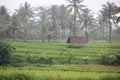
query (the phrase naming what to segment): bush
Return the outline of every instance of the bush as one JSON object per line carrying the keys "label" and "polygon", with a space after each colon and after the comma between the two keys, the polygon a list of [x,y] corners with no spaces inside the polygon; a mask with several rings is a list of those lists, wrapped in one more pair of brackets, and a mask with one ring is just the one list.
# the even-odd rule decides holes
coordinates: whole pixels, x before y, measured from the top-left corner
{"label": "bush", "polygon": [[0,75],[0,80],[10,80],[10,78],[4,75]]}
{"label": "bush", "polygon": [[51,57],[49,57],[46,61],[47,64],[53,64],[53,58]]}
{"label": "bush", "polygon": [[39,63],[44,64],[53,64],[53,59],[54,58],[50,57],[47,59],[43,58],[45,57],[40,57],[38,61]]}
{"label": "bush", "polygon": [[10,63],[11,55],[10,57],[11,51],[11,46],[8,44],[4,42],[0,42],[0,65],[6,65]]}
{"label": "bush", "polygon": [[107,75],[109,76],[102,76],[101,75],[100,80],[120,80],[120,76],[111,76]]}
{"label": "bush", "polygon": [[116,59],[110,64],[112,65],[120,65],[120,54],[118,54],[117,56],[116,54]]}
{"label": "bush", "polygon": [[45,64],[46,62],[46,61],[44,57],[40,57],[38,61],[40,62],[38,63]]}
{"label": "bush", "polygon": [[29,75],[28,77],[27,75],[18,73],[19,74],[15,74],[14,76],[14,80],[31,80]]}

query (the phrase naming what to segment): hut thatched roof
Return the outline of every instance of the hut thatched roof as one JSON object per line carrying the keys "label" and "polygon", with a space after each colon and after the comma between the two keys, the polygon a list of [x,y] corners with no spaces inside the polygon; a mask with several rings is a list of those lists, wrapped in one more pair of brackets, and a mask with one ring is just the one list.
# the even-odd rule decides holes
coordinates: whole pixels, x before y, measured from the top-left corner
{"label": "hut thatched roof", "polygon": [[80,44],[84,44],[85,42],[85,38],[83,37],[71,36],[69,36],[67,42],[68,43],[73,43]]}

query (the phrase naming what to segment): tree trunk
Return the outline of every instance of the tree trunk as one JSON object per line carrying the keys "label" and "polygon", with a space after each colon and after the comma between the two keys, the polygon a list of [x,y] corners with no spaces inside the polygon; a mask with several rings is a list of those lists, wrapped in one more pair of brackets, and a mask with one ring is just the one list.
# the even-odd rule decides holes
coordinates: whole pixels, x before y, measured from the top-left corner
{"label": "tree trunk", "polygon": [[110,15],[109,13],[109,42],[111,45],[111,40],[112,42],[111,38],[112,36],[111,37],[112,32],[112,28],[110,22],[110,18],[111,20]]}
{"label": "tree trunk", "polygon": [[26,41],[27,34],[27,30],[25,26],[24,35],[24,41]]}
{"label": "tree trunk", "polygon": [[76,27],[76,0],[75,0],[74,7],[74,25],[73,32],[73,36],[76,36],[76,31],[75,33],[76,29],[75,31]]}
{"label": "tree trunk", "polygon": [[103,27],[103,39],[101,40],[105,40],[104,35],[104,25],[102,25]]}
{"label": "tree trunk", "polygon": [[16,37],[15,30],[15,29],[13,29],[13,41],[15,41],[15,35]]}
{"label": "tree trunk", "polygon": [[109,39],[111,45],[112,39],[112,28],[110,24],[109,25],[110,29],[109,34]]}
{"label": "tree trunk", "polygon": [[86,31],[85,32],[86,44],[88,43],[88,31],[87,20],[85,20]]}

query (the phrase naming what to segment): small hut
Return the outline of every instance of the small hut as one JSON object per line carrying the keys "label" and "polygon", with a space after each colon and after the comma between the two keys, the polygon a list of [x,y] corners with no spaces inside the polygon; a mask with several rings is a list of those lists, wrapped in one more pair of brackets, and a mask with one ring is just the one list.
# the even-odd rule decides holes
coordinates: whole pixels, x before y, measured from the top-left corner
{"label": "small hut", "polygon": [[67,40],[67,43],[69,43],[72,44],[70,43],[75,44],[85,44],[85,38],[83,37],[71,36],[69,36]]}

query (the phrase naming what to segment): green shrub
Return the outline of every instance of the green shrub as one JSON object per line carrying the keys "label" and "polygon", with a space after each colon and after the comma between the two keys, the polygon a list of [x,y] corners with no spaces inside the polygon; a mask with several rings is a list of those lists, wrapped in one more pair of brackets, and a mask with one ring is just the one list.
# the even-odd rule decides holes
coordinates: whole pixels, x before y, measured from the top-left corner
{"label": "green shrub", "polygon": [[120,76],[113,76],[107,75],[109,76],[105,75],[107,76],[102,76],[101,75],[100,80],[120,80]]}
{"label": "green shrub", "polygon": [[10,57],[11,53],[11,46],[8,44],[4,42],[0,42],[0,65],[6,65],[10,63],[11,55]]}
{"label": "green shrub", "polygon": [[14,75],[14,80],[31,80],[30,76],[23,74],[18,73]]}
{"label": "green shrub", "polygon": [[116,59],[110,64],[112,65],[120,65],[120,54],[118,54],[117,56],[116,54]]}
{"label": "green shrub", "polygon": [[0,75],[0,80],[10,80],[10,78],[4,75]]}
{"label": "green shrub", "polygon": [[38,61],[39,63],[44,64],[46,63],[46,61],[44,57],[40,57]]}
{"label": "green shrub", "polygon": [[53,64],[53,58],[51,57],[49,57],[46,61],[47,64]]}
{"label": "green shrub", "polygon": [[38,61],[39,63],[44,64],[53,64],[53,58],[52,57],[48,57],[48,59],[43,58],[45,57],[40,57]]}

